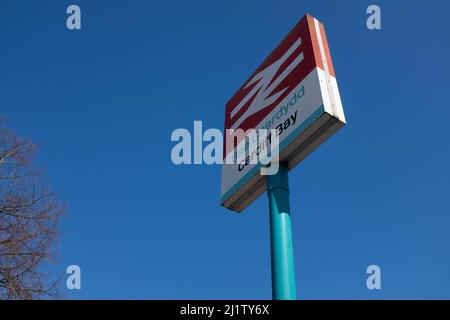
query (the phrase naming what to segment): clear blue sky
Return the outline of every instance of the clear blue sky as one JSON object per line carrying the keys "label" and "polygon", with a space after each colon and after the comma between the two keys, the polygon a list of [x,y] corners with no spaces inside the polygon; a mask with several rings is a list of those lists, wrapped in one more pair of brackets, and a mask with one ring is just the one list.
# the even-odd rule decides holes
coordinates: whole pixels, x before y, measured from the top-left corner
{"label": "clear blue sky", "polygon": [[[298,299],[400,298],[450,298],[450,153],[449,134],[450,6],[449,1],[375,1],[382,9],[382,31],[369,31],[365,26],[369,1],[206,1],[48,1],[0,0],[0,113],[9,115],[9,125],[40,144],[38,163],[46,167],[49,181],[70,210],[61,227],[60,255],[57,263],[48,269],[62,274],[70,263],[82,267],[82,291],[63,291],[67,298],[212,299],[271,299],[268,200],[263,195],[242,215],[234,214],[219,206],[220,166],[178,166],[172,165],[170,133],[177,128],[192,128],[194,120],[203,120],[205,128],[223,128],[224,103],[304,14],[310,12],[325,24],[348,124],[290,174]],[[82,9],[82,31],[66,30],[66,7],[74,2]],[[382,268],[382,291],[369,291],[366,286],[366,267],[374,263]]]}

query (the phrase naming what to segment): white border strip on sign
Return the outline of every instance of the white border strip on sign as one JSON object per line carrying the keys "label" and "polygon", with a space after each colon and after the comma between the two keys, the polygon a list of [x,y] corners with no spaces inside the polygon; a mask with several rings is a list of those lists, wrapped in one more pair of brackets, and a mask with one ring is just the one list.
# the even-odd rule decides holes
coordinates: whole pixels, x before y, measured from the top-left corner
{"label": "white border strip on sign", "polygon": [[320,52],[323,63],[325,73],[326,81],[326,85],[330,100],[331,106],[332,111],[334,116],[339,118],[339,114],[338,114],[335,101],[334,94],[331,82],[329,69],[327,57],[326,56],[324,44],[318,20],[315,17],[314,20],[315,30],[316,32],[319,44]]}

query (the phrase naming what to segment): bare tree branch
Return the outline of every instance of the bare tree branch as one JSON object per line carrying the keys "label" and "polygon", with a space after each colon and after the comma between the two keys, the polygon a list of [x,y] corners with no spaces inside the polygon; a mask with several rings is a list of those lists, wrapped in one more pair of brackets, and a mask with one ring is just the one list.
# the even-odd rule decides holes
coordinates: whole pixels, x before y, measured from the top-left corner
{"label": "bare tree branch", "polygon": [[57,287],[55,282],[48,284],[47,275],[41,272],[42,264],[54,257],[55,249],[58,233],[57,227],[61,216],[65,213],[65,208],[58,200],[55,194],[48,189],[44,180],[42,172],[33,166],[33,156],[37,148],[31,141],[17,136],[13,130],[4,127],[4,123],[0,116],[0,299],[35,299],[55,297],[57,293]]}

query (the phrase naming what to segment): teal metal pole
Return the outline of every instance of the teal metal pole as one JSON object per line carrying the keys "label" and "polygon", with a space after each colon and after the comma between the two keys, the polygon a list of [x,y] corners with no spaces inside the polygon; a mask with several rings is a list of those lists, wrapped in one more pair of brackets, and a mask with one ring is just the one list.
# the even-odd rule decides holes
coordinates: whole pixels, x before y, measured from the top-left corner
{"label": "teal metal pole", "polygon": [[284,164],[280,164],[278,173],[274,175],[267,175],[267,192],[269,199],[270,221],[271,255],[272,281],[272,296],[274,300],[296,300],[296,292],[294,262],[289,198],[288,169]]}

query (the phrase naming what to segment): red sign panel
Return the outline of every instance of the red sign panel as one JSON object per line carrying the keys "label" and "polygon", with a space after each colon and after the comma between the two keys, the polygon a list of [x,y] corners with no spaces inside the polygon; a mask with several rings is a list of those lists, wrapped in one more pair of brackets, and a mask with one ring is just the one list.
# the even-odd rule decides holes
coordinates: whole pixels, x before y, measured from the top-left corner
{"label": "red sign panel", "polygon": [[[259,123],[316,67],[324,69],[314,18],[306,14],[282,41],[226,104],[225,129],[235,129],[239,128],[244,130],[256,128]],[[320,36],[323,40],[330,76],[335,76],[323,26],[319,23]]]}

